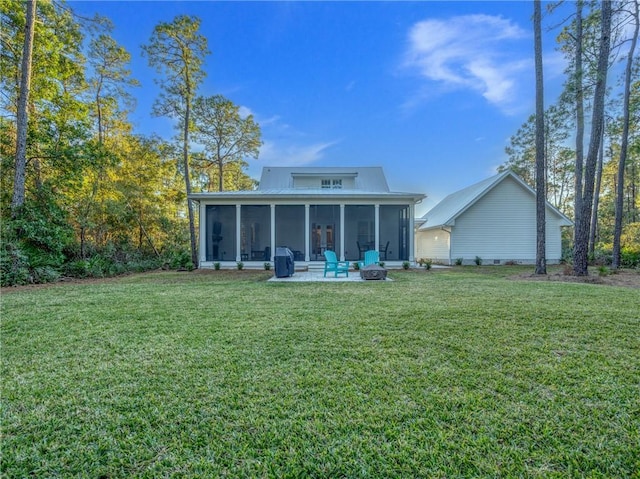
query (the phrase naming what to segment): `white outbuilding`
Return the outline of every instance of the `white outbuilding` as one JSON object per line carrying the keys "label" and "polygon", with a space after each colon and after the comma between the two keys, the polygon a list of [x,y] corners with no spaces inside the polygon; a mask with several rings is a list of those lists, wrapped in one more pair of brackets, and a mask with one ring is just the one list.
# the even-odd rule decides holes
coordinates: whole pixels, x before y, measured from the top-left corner
{"label": "white outbuilding", "polygon": [[[445,264],[454,264],[462,259],[462,264],[472,264],[480,257],[483,264],[503,264],[509,262],[524,264],[535,264],[536,254],[536,195],[534,190],[512,171],[508,170],[449,195],[416,222],[416,260],[422,258]],[[562,255],[561,229],[573,225],[570,219],[547,202],[546,215],[546,257],[548,265],[560,262]]]}

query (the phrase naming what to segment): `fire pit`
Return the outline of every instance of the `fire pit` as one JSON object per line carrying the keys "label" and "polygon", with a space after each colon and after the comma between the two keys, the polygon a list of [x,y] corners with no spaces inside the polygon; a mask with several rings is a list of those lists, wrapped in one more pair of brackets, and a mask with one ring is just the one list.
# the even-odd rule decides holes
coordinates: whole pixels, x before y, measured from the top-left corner
{"label": "fire pit", "polygon": [[360,275],[362,279],[367,280],[382,280],[386,279],[387,275],[387,270],[384,268],[376,264],[372,264],[364,267],[360,269]]}

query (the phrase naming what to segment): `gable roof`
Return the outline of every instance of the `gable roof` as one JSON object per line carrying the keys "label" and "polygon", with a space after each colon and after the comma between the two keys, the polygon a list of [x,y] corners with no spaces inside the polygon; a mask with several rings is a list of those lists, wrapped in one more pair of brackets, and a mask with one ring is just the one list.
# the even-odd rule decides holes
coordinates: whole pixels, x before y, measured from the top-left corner
{"label": "gable roof", "polygon": [[293,189],[293,178],[302,176],[311,177],[313,176],[326,178],[337,177],[353,177],[355,184],[354,190],[370,192],[386,193],[390,191],[383,171],[382,167],[264,167],[262,173],[258,188],[258,190],[282,190]]}
{"label": "gable roof", "polygon": [[[480,199],[499,184],[507,178],[512,178],[518,183],[535,198],[536,192],[517,175],[512,170],[507,170],[503,172],[451,194],[446,197],[422,217],[422,224],[418,230],[427,230],[433,228],[445,226],[453,226],[455,219],[476,203]],[[547,202],[547,208],[560,217],[563,221],[563,225],[568,226],[572,226],[573,222],[556,208]]]}

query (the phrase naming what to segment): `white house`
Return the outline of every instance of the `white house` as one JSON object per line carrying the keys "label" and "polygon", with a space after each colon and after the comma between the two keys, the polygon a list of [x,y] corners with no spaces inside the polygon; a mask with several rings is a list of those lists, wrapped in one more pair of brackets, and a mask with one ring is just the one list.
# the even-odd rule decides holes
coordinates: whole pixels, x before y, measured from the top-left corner
{"label": "white house", "polygon": [[215,262],[235,264],[240,261],[260,266],[266,261],[272,261],[276,247],[285,246],[293,251],[296,262],[307,263],[324,260],[324,250],[333,250],[341,260],[357,261],[367,249],[377,249],[389,266],[407,261],[414,261],[414,206],[424,198],[424,194],[396,192],[389,190],[383,170],[379,167],[264,167],[257,190],[201,193],[189,194],[189,199],[199,203],[199,267],[212,267]]}
{"label": "white house", "polygon": [[[508,170],[447,196],[420,219],[416,219],[416,260],[423,258],[452,265],[460,258],[464,264],[472,264],[479,256],[485,264],[503,264],[510,261],[527,264],[535,264],[536,252],[536,210],[535,191],[513,172]],[[561,227],[571,226],[573,222],[547,202],[546,215],[546,258],[548,263],[558,263],[562,257]]]}

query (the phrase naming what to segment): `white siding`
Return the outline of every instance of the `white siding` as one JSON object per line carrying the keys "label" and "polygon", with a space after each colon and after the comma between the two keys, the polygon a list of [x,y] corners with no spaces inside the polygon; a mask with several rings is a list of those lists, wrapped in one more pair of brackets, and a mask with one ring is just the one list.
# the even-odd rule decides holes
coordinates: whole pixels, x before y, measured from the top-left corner
{"label": "white siding", "polygon": [[442,230],[428,230],[424,231],[418,231],[416,235],[416,252],[415,256],[416,260],[425,259],[430,259],[437,263],[449,264],[449,232]]}
{"label": "white siding", "polygon": [[[536,250],[536,223],[535,198],[512,178],[507,177],[458,217],[452,230],[451,247],[451,257],[454,262],[456,258],[463,258],[465,263],[473,262],[476,256],[482,258],[484,264],[490,264],[496,261],[513,261],[525,263],[534,263]],[[547,262],[557,262],[561,255],[559,218],[547,209]]]}

